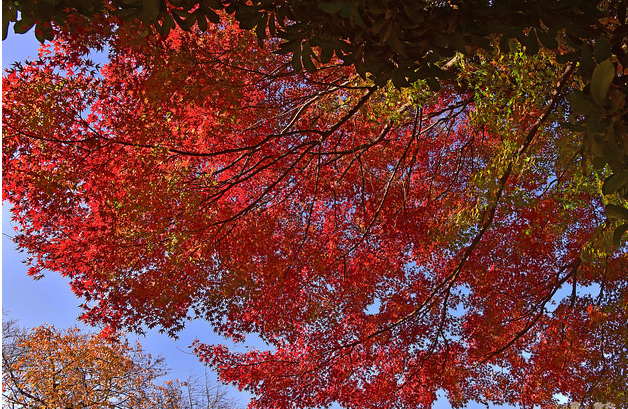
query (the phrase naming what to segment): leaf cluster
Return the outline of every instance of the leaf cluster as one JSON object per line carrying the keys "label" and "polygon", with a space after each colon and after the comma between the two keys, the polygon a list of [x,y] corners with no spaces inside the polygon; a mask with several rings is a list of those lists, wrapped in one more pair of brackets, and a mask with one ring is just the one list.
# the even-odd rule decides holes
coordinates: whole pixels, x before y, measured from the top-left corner
{"label": "leaf cluster", "polygon": [[165,35],[176,25],[186,30],[207,30],[208,22],[219,23],[220,18],[216,11],[224,9],[228,14],[233,14],[243,29],[254,29],[260,42],[269,35],[283,40],[276,52],[291,54],[293,68],[313,72],[319,63],[326,64],[334,55],[346,64],[353,66],[360,75],[372,77],[376,84],[382,85],[391,80],[398,87],[405,87],[420,79],[426,79],[433,89],[438,89],[438,78],[445,79],[450,77],[438,66],[458,52],[469,55],[477,48],[490,49],[492,38],[501,38],[500,48],[507,50],[509,39],[518,39],[530,55],[539,51],[539,44],[554,50],[558,49],[557,35],[564,30],[574,45],[579,46],[584,40],[600,36],[599,19],[604,16],[594,2],[583,0],[567,2],[556,0],[541,2],[531,7],[526,3],[514,0],[495,2],[483,0],[460,0],[444,2],[430,0],[414,1],[336,0],[313,3],[301,0],[280,1],[270,0],[243,1],[197,0],[91,0],[84,1],[72,0],[55,1],[13,0],[3,3],[3,39],[7,36],[8,23],[14,21],[16,33],[24,33],[37,23],[36,36],[41,41],[54,37],[51,23],[64,27],[75,12],[90,19],[95,15],[111,13],[126,19],[138,19]]}
{"label": "leaf cluster", "polygon": [[606,198],[606,211],[608,218],[620,221],[614,232],[614,242],[617,247],[622,237],[628,229],[628,161],[628,110],[626,106],[626,96],[628,92],[628,81],[625,68],[628,60],[624,49],[628,46],[628,27],[624,17],[614,29],[610,40],[606,37],[601,37],[595,41],[593,47],[586,45],[583,49],[579,71],[586,84],[582,90],[575,90],[569,97],[571,111],[578,119],[567,125],[570,130],[583,132],[584,137],[581,152],[592,161],[593,168],[597,170],[603,180],[601,192]]}

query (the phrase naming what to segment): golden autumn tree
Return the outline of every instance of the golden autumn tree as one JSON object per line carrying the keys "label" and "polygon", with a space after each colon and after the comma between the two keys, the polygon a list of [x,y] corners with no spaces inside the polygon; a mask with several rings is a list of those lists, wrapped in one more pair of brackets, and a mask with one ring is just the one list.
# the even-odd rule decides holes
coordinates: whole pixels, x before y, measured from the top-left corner
{"label": "golden autumn tree", "polygon": [[28,331],[20,330],[11,319],[3,322],[3,346],[2,350],[3,380],[3,408],[57,408],[61,409],[100,408],[122,409],[127,408],[183,409],[190,408],[213,409],[225,409],[233,406],[233,402],[226,397],[223,390],[206,385],[201,389],[196,382],[167,381],[162,385],[155,382],[166,373],[162,358],[154,358],[142,351],[140,345],[132,346],[128,341],[110,340],[96,334],[83,333],[77,327],[65,330],[45,325]]}

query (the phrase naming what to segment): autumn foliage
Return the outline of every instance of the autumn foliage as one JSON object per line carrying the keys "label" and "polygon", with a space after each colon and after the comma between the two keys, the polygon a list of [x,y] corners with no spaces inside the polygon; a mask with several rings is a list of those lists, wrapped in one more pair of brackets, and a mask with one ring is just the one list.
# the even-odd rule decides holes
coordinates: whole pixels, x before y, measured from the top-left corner
{"label": "autumn foliage", "polygon": [[192,375],[186,380],[162,380],[167,374],[164,358],[154,358],[142,351],[139,343],[133,346],[120,334],[114,338],[106,338],[97,333],[88,333],[75,328],[64,330],[47,325],[27,330],[19,328],[14,320],[4,319],[3,324],[2,369],[3,375],[3,408],[12,408],[135,409],[231,409],[236,407],[234,401],[227,396],[225,390],[212,384],[206,375],[204,380]]}
{"label": "autumn foliage", "polygon": [[[173,335],[191,319],[207,319],[218,333],[239,342],[255,333],[266,345],[245,354],[197,341],[195,352],[226,380],[255,393],[254,408],[318,407],[336,402],[347,408],[430,407],[440,389],[458,407],[470,401],[550,406],[558,392],[578,401],[626,402],[628,263],[625,244],[613,245],[613,224],[607,221],[600,194],[601,178],[579,154],[580,142],[563,124],[570,116],[563,96],[579,83],[575,66],[559,64],[550,51],[532,57],[516,50],[508,54],[482,52],[449,61],[453,78],[434,94],[422,81],[402,90],[374,86],[334,60],[311,74],[294,73],[289,59],[256,46],[253,36],[226,20],[203,34],[175,31],[167,38],[133,36],[104,22],[93,25],[89,44],[77,34],[65,34],[43,49],[40,59],[9,70],[3,81],[3,192],[19,225],[16,242],[30,254],[31,276],[54,270],[71,279],[74,292],[85,300],[83,320],[119,329],[159,328]],[[99,67],[89,59],[89,47],[109,50],[109,62]]]}
{"label": "autumn foliage", "polygon": [[[49,326],[41,326],[29,332],[22,332],[13,325],[3,325],[3,407],[32,408],[155,408],[158,401],[165,401],[166,397],[153,382],[164,373],[161,362],[142,352],[139,346],[133,347],[129,344],[109,341],[96,334],[83,334],[76,328],[65,331]],[[171,402],[173,409],[179,406]]]}

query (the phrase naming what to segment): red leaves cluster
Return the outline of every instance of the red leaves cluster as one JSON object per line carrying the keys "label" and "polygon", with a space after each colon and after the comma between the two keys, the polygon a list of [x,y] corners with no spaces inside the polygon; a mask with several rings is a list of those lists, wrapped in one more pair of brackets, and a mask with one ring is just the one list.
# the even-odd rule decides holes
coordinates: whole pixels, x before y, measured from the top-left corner
{"label": "red leaves cluster", "polygon": [[[140,41],[104,25],[101,46],[109,49],[110,61],[96,72],[84,53],[74,51],[76,37],[59,38],[55,52],[6,75],[4,82],[3,190],[22,229],[16,241],[32,255],[32,275],[51,269],[71,278],[74,291],[86,300],[84,319],[118,328],[158,327],[174,335],[189,319],[207,319],[220,334],[240,341],[253,332],[268,344],[268,350],[240,354],[200,343],[195,346],[200,357],[217,368],[222,378],[256,393],[256,407],[308,407],[338,402],[347,407],[428,407],[442,388],[455,406],[470,400],[547,405],[558,391],[583,401],[599,391],[600,378],[614,379],[608,356],[625,366],[625,345],[610,352],[605,345],[618,343],[626,333],[614,326],[625,321],[625,309],[609,310],[605,305],[625,305],[627,260],[616,252],[597,257],[605,230],[596,228],[601,214],[593,183],[581,174],[576,161],[556,154],[563,132],[539,109],[537,100],[516,108],[517,124],[502,133],[483,123],[472,92],[452,85],[432,97],[417,90],[378,89],[365,84],[346,67],[330,65],[309,76],[292,72],[288,60],[255,47],[252,36],[229,23],[211,28],[206,35],[174,31],[165,41],[149,37]],[[582,286],[602,286],[596,302]],[[586,307],[597,302],[607,312],[603,317]],[[554,92],[547,114],[561,96]]]}

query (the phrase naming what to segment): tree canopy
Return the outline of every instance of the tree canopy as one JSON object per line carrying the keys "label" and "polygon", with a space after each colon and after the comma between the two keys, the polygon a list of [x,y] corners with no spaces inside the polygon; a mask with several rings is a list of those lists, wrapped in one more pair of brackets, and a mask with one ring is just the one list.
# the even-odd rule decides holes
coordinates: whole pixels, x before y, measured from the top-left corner
{"label": "tree canopy", "polygon": [[[379,84],[335,53],[328,61],[312,61],[316,69],[301,71],[292,54],[273,53],[273,39],[264,47],[257,44],[255,33],[241,29],[242,18],[219,14],[221,23],[188,30],[173,27],[166,38],[156,33],[138,36],[145,23],[134,21],[122,26],[112,17],[102,16],[72,30],[61,30],[37,60],[17,65],[5,75],[3,85],[3,192],[21,229],[15,241],[29,252],[33,277],[51,269],[70,278],[74,292],[85,299],[85,321],[106,324],[111,330],[157,327],[174,335],[191,319],[207,319],[218,333],[239,342],[255,333],[267,347],[242,353],[197,341],[195,353],[218,371],[222,378],[254,393],[253,408],[323,407],[335,402],[346,408],[429,407],[442,389],[453,406],[460,407],[471,401],[550,406],[559,392],[577,401],[626,403],[628,268],[625,233],[627,191],[624,68],[613,41],[601,39],[580,44],[578,63],[560,58],[574,41],[568,32],[557,32],[558,49],[546,46],[532,53],[526,39],[487,37],[491,44],[467,54],[439,54],[440,90],[435,92],[428,77],[403,84]],[[108,49],[109,62],[100,68],[89,59],[89,48]],[[627,25],[618,12],[601,27],[616,32]],[[323,13],[344,13],[327,5]],[[525,37],[544,37],[533,29]]]}
{"label": "tree canopy", "polygon": [[234,406],[232,402],[208,383],[202,387],[204,393],[199,393],[199,385],[193,380],[187,383],[176,381],[167,381],[161,386],[155,382],[166,373],[163,360],[153,358],[142,351],[139,344],[133,347],[126,341],[107,339],[98,334],[86,334],[77,329],[60,330],[52,326],[41,326],[28,331],[19,328],[14,320],[6,319],[3,323],[2,367],[3,371],[3,408],[70,408],[74,409],[91,408],[123,409],[127,408],[166,409],[226,409]]}

